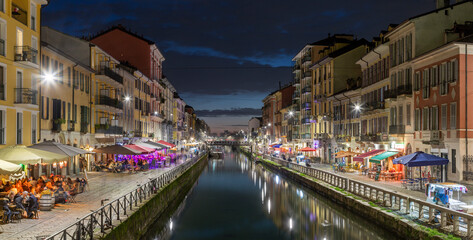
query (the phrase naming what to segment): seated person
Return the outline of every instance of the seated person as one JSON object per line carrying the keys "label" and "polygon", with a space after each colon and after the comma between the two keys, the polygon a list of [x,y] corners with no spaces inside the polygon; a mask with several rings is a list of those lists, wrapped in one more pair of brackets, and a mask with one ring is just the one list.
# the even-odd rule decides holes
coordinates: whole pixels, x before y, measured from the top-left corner
{"label": "seated person", "polygon": [[35,194],[30,193],[28,197],[28,201],[27,216],[28,218],[32,218],[34,215],[34,213],[33,212],[38,210],[39,205],[38,204],[38,199],[33,195]]}
{"label": "seated person", "polygon": [[7,221],[8,222],[10,222],[11,218],[12,212],[8,205],[8,202],[6,201],[1,201],[3,202],[2,205],[3,205],[2,208],[4,211],[4,218],[6,215]]}

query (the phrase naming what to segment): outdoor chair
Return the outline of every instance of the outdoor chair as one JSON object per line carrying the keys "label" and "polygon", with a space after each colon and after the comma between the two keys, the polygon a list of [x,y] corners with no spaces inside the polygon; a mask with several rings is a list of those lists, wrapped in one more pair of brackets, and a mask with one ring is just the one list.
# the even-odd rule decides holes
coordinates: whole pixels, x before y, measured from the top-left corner
{"label": "outdoor chair", "polygon": [[11,220],[11,222],[17,221],[15,222],[21,222],[21,218],[22,218],[21,214],[22,213],[16,210],[14,211],[12,211]]}

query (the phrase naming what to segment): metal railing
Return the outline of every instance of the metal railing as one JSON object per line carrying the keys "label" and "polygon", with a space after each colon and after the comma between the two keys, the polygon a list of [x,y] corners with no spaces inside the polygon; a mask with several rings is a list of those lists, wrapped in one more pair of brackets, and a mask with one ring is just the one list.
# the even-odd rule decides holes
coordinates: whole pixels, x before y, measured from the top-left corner
{"label": "metal railing", "polygon": [[29,46],[15,46],[15,55],[14,60],[17,61],[26,62],[30,62],[36,64],[38,64],[37,58],[38,52],[39,51]]}
{"label": "metal railing", "polygon": [[437,218],[439,227],[458,236],[467,236],[470,240],[473,236],[473,215],[457,211],[441,206],[395,192],[387,189],[347,178],[324,170],[307,167],[296,164],[277,158],[266,155],[263,157],[291,169],[307,175],[339,188],[349,193],[362,197],[371,201],[377,205],[386,209],[407,217],[411,220],[418,221],[426,221],[432,224]]}
{"label": "metal railing", "polygon": [[96,97],[96,105],[105,105],[116,108],[121,109],[123,108],[123,103],[118,100],[119,99],[112,98],[108,96],[103,95],[99,95],[97,96]]}
{"label": "metal railing", "polygon": [[13,18],[27,26],[28,24],[27,25],[28,14],[26,10],[21,8],[17,5],[13,3],[12,4],[12,18]]}
{"label": "metal railing", "polygon": [[128,218],[134,207],[136,207],[144,201],[150,198],[166,185],[170,183],[185,172],[202,158],[207,153],[203,153],[191,160],[182,164],[155,178],[142,185],[140,185],[132,191],[112,201],[89,214],[64,229],[57,232],[46,238],[46,240],[52,240],[56,239],[65,240],[70,239],[75,240],[90,239],[94,239],[94,235],[98,233],[105,234],[105,230],[112,229],[118,225],[114,225],[113,222],[115,220],[119,221]]}
{"label": "metal railing", "polygon": [[30,104],[37,105],[37,91],[29,88],[14,88],[15,94],[15,99],[14,103],[19,104]]}
{"label": "metal railing", "polygon": [[103,75],[107,76],[117,82],[123,84],[123,77],[121,76],[110,68],[105,66],[101,66],[98,72],[98,75]]}

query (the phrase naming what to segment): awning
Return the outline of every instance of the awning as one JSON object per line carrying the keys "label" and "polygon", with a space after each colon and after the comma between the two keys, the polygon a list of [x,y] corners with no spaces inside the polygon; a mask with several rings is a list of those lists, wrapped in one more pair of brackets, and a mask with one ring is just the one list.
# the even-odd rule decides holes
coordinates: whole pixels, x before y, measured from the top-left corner
{"label": "awning", "polygon": [[395,155],[399,153],[400,152],[394,151],[388,151],[383,153],[382,153],[371,158],[370,161],[370,162],[377,161],[378,161],[378,162],[387,158]]}
{"label": "awning", "polygon": [[152,152],[156,151],[155,149],[146,147],[145,146],[141,146],[133,144],[128,144],[130,145],[125,145],[125,147],[138,151],[139,151],[144,154],[152,153]]}
{"label": "awning", "polygon": [[100,148],[93,150],[94,152],[101,153],[111,154],[130,155],[140,155],[143,153],[140,151],[135,150],[119,145],[110,145],[112,146],[108,146]]}
{"label": "awning", "polygon": [[94,153],[82,149],[67,145],[52,141],[46,141],[39,143],[28,147],[28,148],[32,148],[42,150],[59,154],[66,155],[72,157],[81,154]]}
{"label": "awning", "polygon": [[28,148],[23,145],[17,145],[8,147],[0,149],[0,159],[13,163],[18,164],[25,164],[48,163],[52,163],[66,160],[69,158],[67,155],[59,154],[47,151],[32,148]]}
{"label": "awning", "polygon": [[156,143],[149,141],[147,142],[136,142],[135,144],[137,145],[146,147],[155,149],[156,150],[161,150],[165,148],[166,148],[166,146]]}
{"label": "awning", "polygon": [[304,148],[297,150],[299,151],[308,152],[315,151],[317,150],[312,148],[306,147]]}
{"label": "awning", "polygon": [[358,153],[347,151],[340,151],[336,153],[335,154],[335,158],[339,158],[351,156],[355,155]]}
{"label": "awning", "polygon": [[386,151],[381,149],[375,149],[377,150],[373,150],[369,152],[363,153],[353,158],[353,161],[356,161],[363,162],[364,158],[372,156],[380,153]]}
{"label": "awning", "polygon": [[283,145],[281,144],[275,144],[270,146],[273,148],[279,148]]}
{"label": "awning", "polygon": [[167,141],[160,140],[156,143],[158,143],[171,147],[172,148],[177,146],[171,143],[165,142]]}

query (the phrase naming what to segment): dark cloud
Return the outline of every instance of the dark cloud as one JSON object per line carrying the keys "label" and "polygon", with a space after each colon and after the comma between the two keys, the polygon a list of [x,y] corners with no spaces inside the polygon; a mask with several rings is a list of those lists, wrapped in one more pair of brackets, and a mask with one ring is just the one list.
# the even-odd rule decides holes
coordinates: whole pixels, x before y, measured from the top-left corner
{"label": "dark cloud", "polygon": [[206,110],[196,110],[196,114],[200,117],[208,117],[227,116],[247,116],[260,115],[261,113],[261,109],[251,108],[233,108],[231,109],[226,109]]}

